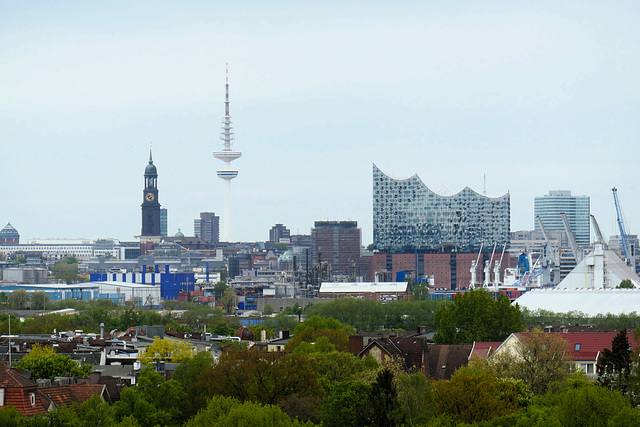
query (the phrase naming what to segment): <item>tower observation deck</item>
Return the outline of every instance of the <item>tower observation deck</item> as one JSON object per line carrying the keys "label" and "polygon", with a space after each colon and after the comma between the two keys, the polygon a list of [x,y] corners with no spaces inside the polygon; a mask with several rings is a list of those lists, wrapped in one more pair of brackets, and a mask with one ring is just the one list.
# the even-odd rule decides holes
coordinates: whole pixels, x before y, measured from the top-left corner
{"label": "tower observation deck", "polygon": [[212,156],[224,162],[224,167],[217,171],[217,176],[225,181],[224,202],[224,211],[222,220],[223,224],[223,241],[228,242],[231,240],[231,180],[238,176],[238,171],[231,168],[231,162],[241,157],[242,153],[237,151],[233,151],[231,147],[234,136],[230,113],[228,66],[227,63],[226,73],[225,96],[225,114],[222,119],[222,126],[220,138],[223,142],[223,147],[222,151],[214,152]]}

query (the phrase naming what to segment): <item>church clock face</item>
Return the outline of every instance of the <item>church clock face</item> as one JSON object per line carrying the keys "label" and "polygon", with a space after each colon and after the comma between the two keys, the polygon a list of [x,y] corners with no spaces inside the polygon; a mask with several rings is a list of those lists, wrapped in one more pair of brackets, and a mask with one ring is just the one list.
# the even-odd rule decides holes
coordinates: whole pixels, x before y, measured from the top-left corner
{"label": "church clock face", "polygon": [[153,193],[147,193],[145,197],[147,201],[151,202],[154,201],[155,197]]}

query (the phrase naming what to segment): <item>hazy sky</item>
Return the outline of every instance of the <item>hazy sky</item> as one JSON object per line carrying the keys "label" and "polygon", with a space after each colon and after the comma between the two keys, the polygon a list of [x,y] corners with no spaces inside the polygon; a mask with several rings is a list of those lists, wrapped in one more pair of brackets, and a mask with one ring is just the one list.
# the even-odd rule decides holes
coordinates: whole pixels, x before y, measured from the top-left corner
{"label": "hazy sky", "polygon": [[0,227],[10,221],[24,237],[111,237],[127,240],[140,233],[143,174],[151,141],[159,178],[159,200],[169,211],[169,233],[193,234],[193,220],[202,211],[223,212],[223,182],[215,174],[224,164],[211,155],[223,147],[219,135],[223,112],[225,62],[230,62],[231,108],[236,138],[234,148],[244,155],[233,163],[240,175],[233,182],[233,240],[267,240],[269,228],[282,222],[294,233],[309,233],[315,220],[358,220],[365,245],[372,241],[371,163],[391,175],[405,177],[417,173],[429,188],[450,195],[467,186],[482,193],[484,174],[488,196],[511,193],[511,230],[533,229],[533,198],[560,188],[591,197],[591,208],[605,234],[617,233],[611,187],[616,185],[631,233],[640,233],[640,197],[638,163],[640,131],[640,5],[637,1],[409,1],[291,2],[153,1],[0,1]]}

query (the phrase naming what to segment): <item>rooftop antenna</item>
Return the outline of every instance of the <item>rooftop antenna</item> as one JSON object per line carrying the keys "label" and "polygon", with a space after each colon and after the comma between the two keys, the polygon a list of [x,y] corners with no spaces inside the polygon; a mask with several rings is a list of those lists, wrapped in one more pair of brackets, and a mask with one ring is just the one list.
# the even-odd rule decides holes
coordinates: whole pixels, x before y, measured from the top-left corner
{"label": "rooftop antenna", "polygon": [[487,196],[486,195],[486,174],[483,174],[484,185],[483,190],[483,195]]}

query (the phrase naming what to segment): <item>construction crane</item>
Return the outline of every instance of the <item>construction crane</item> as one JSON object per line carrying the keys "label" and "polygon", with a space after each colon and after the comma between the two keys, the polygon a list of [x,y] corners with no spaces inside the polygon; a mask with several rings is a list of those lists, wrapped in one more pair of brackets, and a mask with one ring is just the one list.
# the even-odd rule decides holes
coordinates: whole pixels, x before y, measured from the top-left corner
{"label": "construction crane", "polygon": [[497,244],[498,243],[494,243],[494,245],[490,260],[487,262],[485,262],[484,275],[485,275],[483,285],[484,287],[488,287],[489,285],[491,273],[491,264],[493,263],[493,259],[495,252]]}
{"label": "construction crane", "polygon": [[565,213],[561,213],[561,216],[566,233],[576,260],[576,265],[580,263],[583,259],[583,253],[582,248],[578,247],[575,237],[571,229],[569,222]]}
{"label": "construction crane", "polygon": [[503,245],[503,249],[499,260],[496,260],[496,261],[494,269],[494,287],[499,285],[500,283],[500,273],[501,265],[505,250],[506,250],[506,243]]}
{"label": "construction crane", "polygon": [[480,259],[481,254],[482,254],[483,243],[482,241],[480,248],[477,259],[471,263],[470,271],[471,275],[470,285],[470,289],[472,289],[476,287],[477,270],[477,266]]}
{"label": "construction crane", "polygon": [[595,216],[592,213],[590,216],[593,229],[594,229],[596,235],[596,239],[595,243],[606,245],[606,241],[596,220]]}
{"label": "construction crane", "polygon": [[556,268],[556,261],[559,265],[559,260],[560,259],[556,260],[556,254],[554,250],[546,230],[543,224],[541,217],[538,214],[536,217],[537,220],[546,242],[546,247],[544,253],[545,257],[542,262],[543,272],[543,281],[545,285],[554,284],[554,275],[553,273]]}
{"label": "construction crane", "polygon": [[622,243],[625,260],[630,265],[632,254],[629,245],[627,234],[623,218],[622,211],[619,201],[617,193],[617,188],[613,186],[612,190],[617,217],[617,220],[621,236]]}

